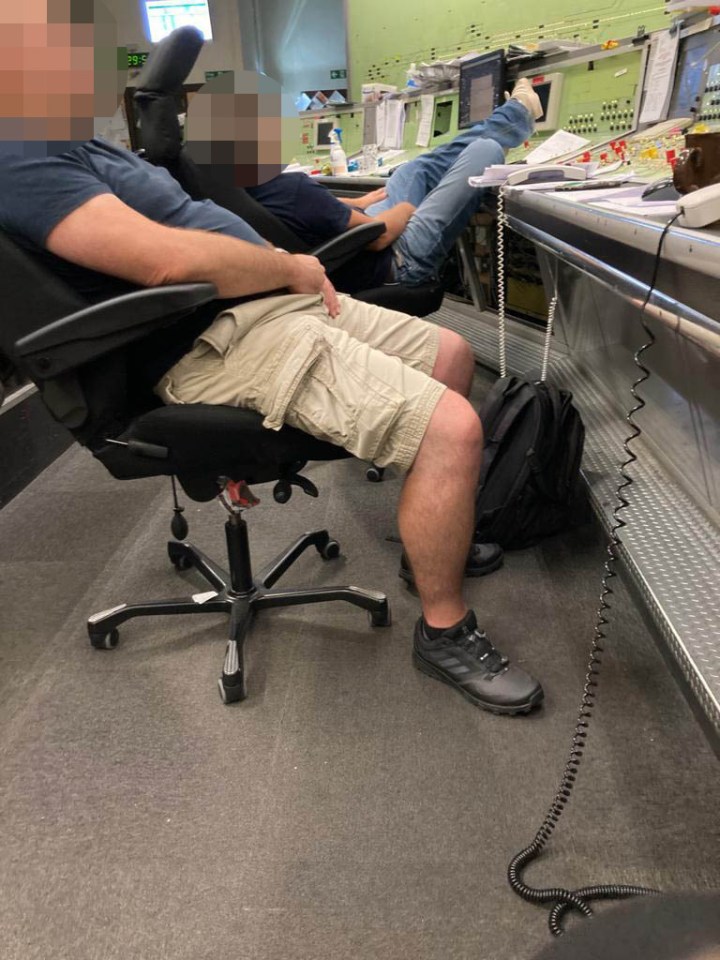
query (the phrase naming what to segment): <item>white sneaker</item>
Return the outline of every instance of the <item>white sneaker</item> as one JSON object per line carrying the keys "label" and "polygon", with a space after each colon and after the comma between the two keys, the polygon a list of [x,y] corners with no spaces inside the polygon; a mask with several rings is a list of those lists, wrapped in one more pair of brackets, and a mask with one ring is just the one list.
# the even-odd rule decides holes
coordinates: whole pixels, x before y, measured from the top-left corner
{"label": "white sneaker", "polygon": [[527,78],[521,78],[516,83],[511,94],[510,99],[515,99],[522,103],[535,120],[540,119],[543,115],[544,111],[540,99]]}

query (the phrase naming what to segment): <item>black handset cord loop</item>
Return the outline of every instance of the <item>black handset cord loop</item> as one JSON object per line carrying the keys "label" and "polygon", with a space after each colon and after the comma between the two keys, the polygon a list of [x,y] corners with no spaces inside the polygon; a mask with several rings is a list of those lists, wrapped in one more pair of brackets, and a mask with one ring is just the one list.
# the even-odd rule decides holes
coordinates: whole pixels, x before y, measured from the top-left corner
{"label": "black handset cord loop", "polygon": [[508,867],[508,880],[514,892],[530,903],[552,903],[548,920],[551,933],[557,937],[563,933],[562,919],[573,908],[586,917],[592,915],[591,901],[601,899],[618,899],[658,893],[654,889],[641,886],[605,884],[584,887],[573,891],[563,888],[532,888],[523,881],[523,873],[526,867],[539,856],[551,837],[570,798],[586,745],[592,712],[595,705],[606,627],[609,622],[605,614],[612,608],[607,599],[613,592],[609,582],[616,574],[615,567],[622,542],[618,534],[626,524],[620,513],[630,504],[623,492],[634,482],[626,470],[638,459],[631,446],[642,433],[633,416],[647,405],[636,390],[650,377],[650,370],[642,364],[642,356],[655,342],[655,336],[645,320],[645,312],[656,284],[663,244],[668,231],[680,214],[676,214],[665,226],[660,237],[651,279],[645,299],[640,309],[640,321],[648,339],[634,354],[634,361],[641,375],[632,385],[631,394],[635,403],[625,418],[633,432],[622,443],[626,458],[619,468],[620,479],[615,494],[616,502],[602,581],[600,601],[583,689],[583,694],[569,754],[557,792],[533,841],[513,858]]}

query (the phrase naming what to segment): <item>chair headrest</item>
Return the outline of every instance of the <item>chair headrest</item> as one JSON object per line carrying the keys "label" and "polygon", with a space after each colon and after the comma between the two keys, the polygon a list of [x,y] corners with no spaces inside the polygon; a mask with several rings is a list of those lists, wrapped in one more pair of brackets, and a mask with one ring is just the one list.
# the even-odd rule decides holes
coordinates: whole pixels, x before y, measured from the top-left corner
{"label": "chair headrest", "polygon": [[203,34],[194,26],[184,26],[175,30],[162,40],[151,53],[137,81],[137,90],[158,93],[173,93],[180,88],[193,68],[204,42]]}

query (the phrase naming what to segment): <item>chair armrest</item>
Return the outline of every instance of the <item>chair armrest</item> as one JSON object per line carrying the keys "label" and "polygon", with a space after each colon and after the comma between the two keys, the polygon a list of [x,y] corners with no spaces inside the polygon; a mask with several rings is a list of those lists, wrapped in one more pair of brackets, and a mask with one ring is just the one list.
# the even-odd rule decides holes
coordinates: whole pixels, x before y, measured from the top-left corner
{"label": "chair armrest", "polygon": [[48,324],[16,341],[13,352],[37,379],[49,379],[83,364],[146,334],[148,329],[157,326],[159,321],[169,321],[193,312],[196,308],[217,298],[217,288],[211,283],[188,283],[142,289],[95,304]]}
{"label": "chair armrest", "polygon": [[310,252],[321,261],[329,273],[343,265],[385,232],[385,225],[378,221],[363,224],[351,229],[314,249]]}
{"label": "chair armrest", "polygon": [[387,177],[369,175],[365,176],[321,176],[313,176],[313,179],[327,187],[334,195],[344,197],[361,197],[372,191],[385,186]]}

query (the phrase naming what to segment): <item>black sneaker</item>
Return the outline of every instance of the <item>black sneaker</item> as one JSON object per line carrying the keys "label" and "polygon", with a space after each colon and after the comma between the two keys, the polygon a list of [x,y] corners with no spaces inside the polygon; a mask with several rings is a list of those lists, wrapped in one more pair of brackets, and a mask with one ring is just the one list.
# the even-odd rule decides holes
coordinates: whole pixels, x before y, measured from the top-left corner
{"label": "black sneaker", "polygon": [[433,641],[427,636],[422,617],[416,625],[414,637],[413,662],[420,671],[457,689],[464,697],[477,706],[499,714],[527,713],[542,701],[544,694],[540,683],[524,670],[512,664],[495,649],[482,631],[478,630],[475,612],[469,611],[461,624]]}
{"label": "black sneaker", "polygon": [[[498,544],[490,543],[472,543],[465,567],[465,577],[481,577],[498,569],[503,564],[503,550]],[[414,577],[403,549],[400,563],[399,576],[409,584],[414,584]]]}

